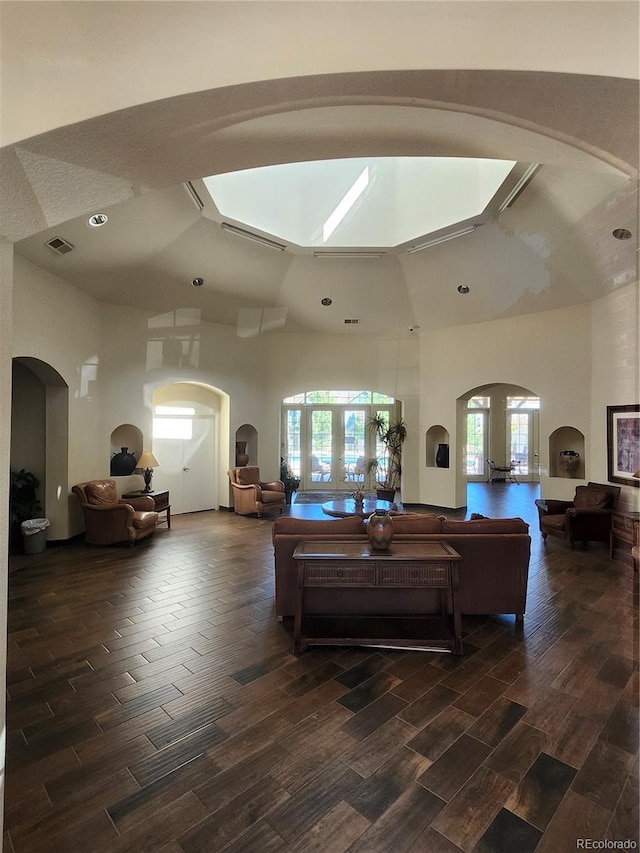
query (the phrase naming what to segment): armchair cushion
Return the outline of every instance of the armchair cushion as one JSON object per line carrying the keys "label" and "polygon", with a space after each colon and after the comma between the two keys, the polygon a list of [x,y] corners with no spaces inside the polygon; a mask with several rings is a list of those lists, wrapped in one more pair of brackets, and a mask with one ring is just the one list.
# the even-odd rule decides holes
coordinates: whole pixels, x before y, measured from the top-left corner
{"label": "armchair cushion", "polygon": [[110,480],[103,480],[99,481],[92,481],[86,484],[85,491],[88,504],[98,506],[111,506],[118,503],[118,497],[115,482]]}
{"label": "armchair cushion", "polygon": [[605,491],[587,486],[578,486],[575,491],[574,502],[575,508],[592,509],[598,509],[603,508],[607,505],[608,497]]}
{"label": "armchair cushion", "polygon": [[236,469],[237,473],[237,483],[240,485],[259,485],[260,481],[259,468],[254,466],[248,466]]}

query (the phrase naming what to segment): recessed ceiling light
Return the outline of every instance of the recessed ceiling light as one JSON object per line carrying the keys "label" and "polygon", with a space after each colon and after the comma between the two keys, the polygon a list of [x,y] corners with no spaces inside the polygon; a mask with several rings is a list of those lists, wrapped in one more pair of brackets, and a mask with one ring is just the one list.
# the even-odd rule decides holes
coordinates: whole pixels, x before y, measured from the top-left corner
{"label": "recessed ceiling light", "polygon": [[612,234],[616,239],[621,240],[626,240],[631,239],[632,233],[628,229],[622,228],[617,228],[613,230]]}
{"label": "recessed ceiling light", "polygon": [[326,297],[321,300],[321,304],[324,306],[330,306],[332,303],[332,299],[327,297]]}
{"label": "recessed ceiling light", "polygon": [[196,287],[200,287],[204,285],[204,279],[200,277],[194,277],[191,282],[192,286]]}
{"label": "recessed ceiling light", "polygon": [[107,223],[108,219],[107,215],[101,213],[97,213],[90,216],[87,224],[92,227],[98,227],[102,226]]}
{"label": "recessed ceiling light", "polygon": [[457,287],[457,291],[461,294],[465,294],[469,293],[470,289],[468,285],[464,284],[462,284]]}

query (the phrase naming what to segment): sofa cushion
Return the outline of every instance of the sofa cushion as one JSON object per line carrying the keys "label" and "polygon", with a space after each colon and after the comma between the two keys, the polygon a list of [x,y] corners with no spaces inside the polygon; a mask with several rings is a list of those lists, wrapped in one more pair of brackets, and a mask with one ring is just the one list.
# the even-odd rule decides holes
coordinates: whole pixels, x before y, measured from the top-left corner
{"label": "sofa cushion", "polygon": [[110,506],[119,502],[115,483],[111,481],[95,481],[88,484],[85,489],[88,504],[98,506]]}
{"label": "sofa cushion", "polygon": [[528,533],[529,525],[520,518],[488,518],[473,520],[454,520],[444,518],[442,526],[442,533],[449,533],[462,534],[466,533],[479,534],[499,534]]}
{"label": "sofa cushion", "polygon": [[588,509],[601,509],[607,506],[608,495],[605,491],[586,486],[578,486],[575,491],[574,504],[575,508]]}
{"label": "sofa cushion", "polygon": [[443,517],[432,514],[404,514],[392,516],[393,531],[394,535],[415,534],[421,534],[442,533],[442,527]]}
{"label": "sofa cushion", "polygon": [[242,485],[259,485],[259,468],[254,466],[248,466],[243,468],[239,468],[237,471],[237,482]]}
{"label": "sofa cushion", "polygon": [[328,519],[308,519],[282,516],[274,520],[272,531],[272,535],[283,534],[295,534],[312,536],[314,534],[326,535],[337,534],[363,534],[365,530],[364,524],[361,518],[357,516],[349,516],[344,518]]}

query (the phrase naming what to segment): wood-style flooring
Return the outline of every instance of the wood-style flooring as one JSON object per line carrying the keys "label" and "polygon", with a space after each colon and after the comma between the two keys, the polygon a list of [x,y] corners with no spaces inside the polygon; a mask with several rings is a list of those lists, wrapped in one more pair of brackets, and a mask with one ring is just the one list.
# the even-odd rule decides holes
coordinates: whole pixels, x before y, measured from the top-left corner
{"label": "wood-style flooring", "polygon": [[[402,853],[499,853],[561,853],[580,849],[576,839],[638,842],[638,747],[637,574],[598,543],[572,551],[559,539],[543,545],[534,519],[536,486],[473,484],[465,514],[520,515],[531,523],[532,544],[528,604],[522,631],[508,617],[464,618],[465,656],[379,649],[313,648],[296,658],[292,653],[292,625],[274,618],[271,520],[217,512],[175,516],[170,530],[161,526],[154,537],[133,547],[94,548],[81,541],[10,561],[8,632],[7,764],[4,848],[7,853],[214,853],[297,853]],[[319,506],[291,507],[291,514],[320,517]]]}

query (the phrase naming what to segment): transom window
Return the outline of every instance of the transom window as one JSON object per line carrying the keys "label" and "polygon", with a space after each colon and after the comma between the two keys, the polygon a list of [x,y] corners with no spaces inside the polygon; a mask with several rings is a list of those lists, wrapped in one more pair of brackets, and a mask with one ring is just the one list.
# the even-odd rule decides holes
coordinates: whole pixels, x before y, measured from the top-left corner
{"label": "transom window", "polygon": [[327,404],[331,405],[376,404],[391,404],[395,402],[393,397],[369,391],[335,390],[317,390],[300,393],[287,398],[282,402],[286,405],[308,405]]}

